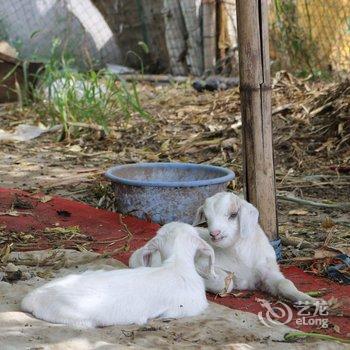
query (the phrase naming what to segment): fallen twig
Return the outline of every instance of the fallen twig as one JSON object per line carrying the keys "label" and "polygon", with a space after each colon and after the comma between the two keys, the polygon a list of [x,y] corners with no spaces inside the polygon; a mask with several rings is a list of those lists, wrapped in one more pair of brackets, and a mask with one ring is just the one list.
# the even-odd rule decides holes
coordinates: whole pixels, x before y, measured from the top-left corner
{"label": "fallen twig", "polygon": [[[105,131],[103,127],[99,125],[94,124],[90,124],[81,122],[67,122],[68,125],[71,126],[75,127],[84,128],[90,129],[98,131]],[[118,129],[114,127],[109,127],[109,129],[116,130]]]}
{"label": "fallen twig", "polygon": [[287,236],[281,236],[282,244],[284,245],[288,245],[303,248],[314,248],[315,246],[315,245],[303,239],[297,237],[293,237],[289,236],[285,235]]}
{"label": "fallen twig", "polygon": [[121,252],[125,252],[129,250],[130,246],[129,245],[130,242],[133,237],[133,234],[129,229],[127,225],[123,220],[123,218],[121,214],[119,214],[119,223],[123,226],[122,230],[127,234],[123,237],[118,239],[113,243],[108,245],[107,247],[109,247],[122,240],[126,240],[126,241],[123,246],[117,248],[110,252],[104,252],[103,255],[105,257],[111,257]]}
{"label": "fallen twig", "polygon": [[[65,186],[69,186],[78,183],[84,183],[88,182],[95,181],[96,177],[97,176],[101,175],[105,171],[97,171],[95,170],[89,173],[87,171],[86,173],[70,175],[70,177],[65,178],[54,181],[51,183],[42,183],[40,187],[42,188],[49,189],[57,187]],[[91,176],[94,178],[87,178]]]}
{"label": "fallen twig", "polygon": [[33,216],[33,213],[25,211],[21,211],[11,210],[11,209],[5,212],[0,212],[0,216],[16,216],[25,215],[29,215]]}
{"label": "fallen twig", "polygon": [[288,104],[283,105],[276,108],[272,110],[272,115],[283,112],[289,110],[293,108],[293,104],[292,103],[288,103]]}
{"label": "fallen twig", "polygon": [[277,199],[293,202],[300,204],[317,207],[319,208],[323,208],[344,209],[350,209],[350,202],[334,203],[327,203],[317,202],[310,200],[303,199],[284,195],[277,194]]}
{"label": "fallen twig", "polygon": [[163,75],[141,74],[124,74],[117,77],[118,80],[133,81],[145,81],[161,83],[168,83],[172,82],[181,83],[185,83],[189,81],[189,78],[186,76],[179,76]]}
{"label": "fallen twig", "polygon": [[334,220],[334,223],[338,225],[347,226],[345,227],[350,227],[350,223],[345,221]]}

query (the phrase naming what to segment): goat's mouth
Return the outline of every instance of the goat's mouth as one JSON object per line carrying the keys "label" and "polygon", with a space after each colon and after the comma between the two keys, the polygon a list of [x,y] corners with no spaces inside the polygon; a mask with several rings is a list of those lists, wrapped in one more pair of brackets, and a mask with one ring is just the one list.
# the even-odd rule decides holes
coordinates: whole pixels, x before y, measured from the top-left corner
{"label": "goat's mouth", "polygon": [[211,241],[215,243],[218,242],[222,241],[225,237],[226,239],[226,236],[217,236],[215,237],[211,237]]}

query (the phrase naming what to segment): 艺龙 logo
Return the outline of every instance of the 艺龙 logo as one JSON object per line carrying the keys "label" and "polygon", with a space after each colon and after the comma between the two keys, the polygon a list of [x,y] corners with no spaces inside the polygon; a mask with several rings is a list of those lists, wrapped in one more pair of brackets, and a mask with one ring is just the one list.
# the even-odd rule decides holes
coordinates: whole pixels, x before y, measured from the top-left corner
{"label": "\u827a\u9f99 logo", "polygon": [[266,300],[257,298],[256,300],[260,303],[262,307],[266,310],[264,314],[261,310],[258,314],[259,319],[265,326],[270,327],[281,323],[284,324],[288,324],[292,319],[293,313],[290,307],[286,304],[280,301],[276,303],[278,306],[271,307],[273,306]]}
{"label": "\u827a\u9f99 logo", "polygon": [[[301,325],[318,326],[322,328],[328,328],[328,319],[324,317],[328,315],[328,306],[327,302],[318,300],[314,303],[297,303],[293,306],[298,309],[297,316],[295,319],[295,323],[299,326]],[[289,324],[293,318],[293,312],[290,306],[280,301],[276,303],[276,306],[272,306],[269,301],[256,298],[256,302],[257,300],[265,310],[258,313],[258,317],[261,323],[268,327],[280,324]]]}

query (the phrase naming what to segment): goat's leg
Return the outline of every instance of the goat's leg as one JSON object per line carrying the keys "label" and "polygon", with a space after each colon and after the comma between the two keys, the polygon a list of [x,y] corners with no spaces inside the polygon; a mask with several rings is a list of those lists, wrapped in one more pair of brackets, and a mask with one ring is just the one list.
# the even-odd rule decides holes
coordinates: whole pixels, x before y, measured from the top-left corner
{"label": "goat's leg", "polygon": [[317,302],[317,299],[312,297],[307,294],[302,292],[297,289],[293,282],[285,278],[283,278],[274,282],[273,282],[277,291],[277,294],[294,302],[299,302],[303,303],[308,302],[314,304]]}
{"label": "goat's leg", "polygon": [[284,277],[282,273],[280,272],[277,263],[276,266],[270,266],[270,269],[264,268],[263,271],[260,271],[261,275],[262,289],[263,289],[274,295],[283,297],[293,302],[308,303],[314,304],[320,300],[312,297],[298,290],[293,282]]}
{"label": "goat's leg", "polygon": [[205,285],[206,291],[216,294],[221,293],[227,292],[231,292],[233,288],[233,284],[229,273],[214,265],[215,276],[210,275],[204,277],[203,271],[206,269],[208,262],[207,258],[199,257],[201,258],[196,259],[196,268],[199,273],[203,278]]}
{"label": "goat's leg", "polygon": [[233,288],[232,286],[232,282],[229,282],[228,286],[226,286],[225,278],[229,275],[225,272],[219,273],[217,269],[215,269],[216,275],[215,279],[211,277],[209,278],[204,280],[206,291],[216,294],[223,293],[227,293],[231,292]]}

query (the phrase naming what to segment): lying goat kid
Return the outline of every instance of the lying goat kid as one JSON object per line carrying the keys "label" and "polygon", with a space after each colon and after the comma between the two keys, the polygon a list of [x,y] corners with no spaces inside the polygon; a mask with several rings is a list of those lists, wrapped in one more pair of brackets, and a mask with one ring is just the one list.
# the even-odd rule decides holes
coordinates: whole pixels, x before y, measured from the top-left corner
{"label": "lying goat kid", "polygon": [[[148,246],[146,245],[138,249],[132,254],[129,260],[129,267],[134,268],[144,266],[151,267],[157,267],[161,266],[163,261],[167,258],[169,253],[165,251],[157,251],[151,254],[145,256],[144,249]],[[199,227],[192,227],[197,231],[197,235],[201,236],[206,237],[207,229]],[[201,255],[199,250],[195,258],[196,260]],[[207,277],[205,273],[203,277]],[[157,232],[163,232],[161,230]],[[201,273],[202,275],[202,271],[198,271]],[[174,224],[179,224],[178,222]]]}
{"label": "lying goat kid", "polygon": [[173,222],[164,226],[158,231],[157,236],[147,243],[142,252],[142,257],[145,266],[152,255],[158,250],[165,259],[161,266],[153,268],[146,267],[109,271],[90,271],[80,274],[70,275],[50,282],[29,293],[23,300],[21,306],[22,310],[31,313],[37,318],[54,323],[62,323],[78,327],[91,327],[121,324],[145,324],[149,319],[158,318],[177,318],[198,315],[208,306],[203,279],[198,275],[194,266],[194,256],[198,250],[209,258],[209,272],[213,273],[214,254],[213,250],[204,240],[199,237],[196,229],[187,224]]}
{"label": "lying goat kid", "polygon": [[[216,260],[215,270],[216,276],[205,280],[206,289],[212,293],[229,292],[233,289],[248,289],[253,290],[259,288],[272,294],[281,296],[295,302],[308,302],[315,303],[317,299],[299,291],[292,282],[284,277],[278,266],[274,250],[265,234],[258,223],[258,210],[251,204],[232,193],[226,192],[221,192],[207,199],[202,207],[198,211],[194,222],[194,226],[206,221],[208,226],[208,231],[201,231],[201,236],[213,246]],[[200,267],[204,262],[201,258],[195,262]]]}

